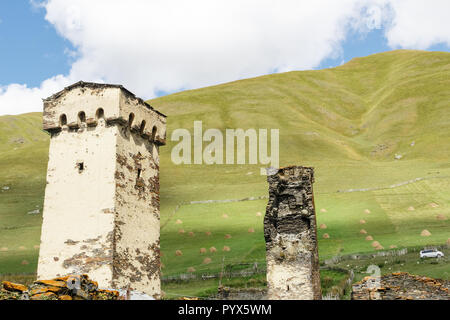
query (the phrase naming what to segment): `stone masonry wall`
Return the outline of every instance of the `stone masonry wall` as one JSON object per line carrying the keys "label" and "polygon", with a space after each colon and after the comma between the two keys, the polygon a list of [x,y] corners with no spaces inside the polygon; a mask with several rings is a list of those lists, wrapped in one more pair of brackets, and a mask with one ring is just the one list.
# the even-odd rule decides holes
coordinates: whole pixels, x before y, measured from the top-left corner
{"label": "stone masonry wall", "polygon": [[302,300],[321,299],[319,264],[317,241],[316,220],[312,185],[314,181],[313,168],[297,166],[292,166],[279,169],[277,173],[268,176],[269,190],[269,199],[264,220],[264,234],[266,243],[268,295],[268,299],[297,299]]}
{"label": "stone masonry wall", "polygon": [[117,142],[116,167],[116,198],[115,241],[113,275],[114,288],[124,289],[130,284],[130,289],[140,291],[159,298],[160,290],[160,252],[159,248],[160,230],[159,199],[159,147],[124,128],[120,132]]}
{"label": "stone masonry wall", "polygon": [[435,279],[423,276],[412,275],[405,272],[400,272],[396,273],[388,274],[382,276],[378,279],[368,276],[356,283],[352,285],[352,290],[351,299],[354,300],[450,300],[450,281]]}

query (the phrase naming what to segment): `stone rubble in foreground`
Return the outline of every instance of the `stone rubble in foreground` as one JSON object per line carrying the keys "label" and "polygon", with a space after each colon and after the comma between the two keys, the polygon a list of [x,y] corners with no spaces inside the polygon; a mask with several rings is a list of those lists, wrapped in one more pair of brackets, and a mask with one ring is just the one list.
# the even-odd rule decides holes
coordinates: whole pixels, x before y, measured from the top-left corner
{"label": "stone rubble in foreground", "polygon": [[124,299],[117,290],[106,290],[98,288],[98,283],[89,279],[88,275],[83,275],[71,275],[63,277],[59,277],[49,280],[38,280],[28,287],[23,285],[14,283],[7,281],[2,281],[2,287],[0,290],[0,300],[120,300]]}
{"label": "stone rubble in foreground", "polygon": [[435,279],[428,277],[413,275],[406,272],[399,272],[381,276],[379,286],[376,286],[376,279],[372,276],[366,277],[359,282],[353,284],[351,299],[354,300],[450,300],[450,295],[449,291],[450,285],[450,281]]}

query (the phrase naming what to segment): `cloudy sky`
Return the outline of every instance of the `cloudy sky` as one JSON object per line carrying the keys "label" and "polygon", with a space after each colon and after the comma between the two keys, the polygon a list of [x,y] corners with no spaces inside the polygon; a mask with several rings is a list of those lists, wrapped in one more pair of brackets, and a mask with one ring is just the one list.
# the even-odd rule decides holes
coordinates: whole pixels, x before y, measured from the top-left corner
{"label": "cloudy sky", "polygon": [[79,80],[122,84],[137,95],[146,99],[182,90],[201,87],[270,73],[294,70],[319,69],[337,66],[355,57],[401,48],[410,49],[450,51],[450,1],[445,0],[266,0],[63,0],[0,0],[0,114],[17,114],[42,110],[42,99]]}

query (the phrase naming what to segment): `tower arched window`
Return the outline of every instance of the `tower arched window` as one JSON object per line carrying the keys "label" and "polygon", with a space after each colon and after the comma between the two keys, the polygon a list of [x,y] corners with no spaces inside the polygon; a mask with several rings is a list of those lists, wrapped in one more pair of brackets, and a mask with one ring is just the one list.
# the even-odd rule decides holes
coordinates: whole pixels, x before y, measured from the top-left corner
{"label": "tower arched window", "polygon": [[82,111],[78,113],[78,121],[81,123],[85,123],[86,121],[86,115],[84,111]]}
{"label": "tower arched window", "polygon": [[156,136],[157,132],[157,128],[155,125],[152,130],[152,134],[151,139],[153,141],[155,141]]}
{"label": "tower arched window", "polygon": [[128,121],[128,125],[131,129],[132,124],[134,120],[135,115],[133,114],[135,113],[131,113],[130,112]]}
{"label": "tower arched window", "polygon": [[145,128],[146,122],[144,119],[141,123],[140,129],[140,133],[143,134]]}
{"label": "tower arched window", "polygon": [[64,126],[67,125],[67,118],[66,114],[62,114],[60,117],[60,126]]}
{"label": "tower arched window", "polygon": [[96,115],[96,119],[98,120],[104,118],[104,112],[103,108],[99,108],[98,110],[97,108]]}

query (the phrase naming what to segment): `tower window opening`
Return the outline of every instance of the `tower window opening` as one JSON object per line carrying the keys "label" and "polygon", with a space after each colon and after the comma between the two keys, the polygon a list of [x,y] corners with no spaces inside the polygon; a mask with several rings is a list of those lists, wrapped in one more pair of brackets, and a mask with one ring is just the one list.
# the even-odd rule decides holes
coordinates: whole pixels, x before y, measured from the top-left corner
{"label": "tower window opening", "polygon": [[145,128],[146,122],[144,119],[141,123],[140,129],[140,133],[143,134]]}
{"label": "tower window opening", "polygon": [[86,116],[85,112],[81,111],[80,113],[79,111],[78,118],[79,122],[81,123],[85,123],[86,121]]}
{"label": "tower window opening", "polygon": [[141,175],[142,169],[138,169],[137,174],[137,178],[140,179]]}
{"label": "tower window opening", "polygon": [[60,126],[64,126],[67,125],[67,118],[66,114],[62,114],[60,117]]}
{"label": "tower window opening", "polygon": [[85,169],[84,162],[79,162],[78,161],[77,166],[79,173],[82,173],[84,170]]}
{"label": "tower window opening", "polygon": [[134,120],[134,113],[130,113],[129,116],[128,123],[128,125],[131,129],[132,124]]}
{"label": "tower window opening", "polygon": [[151,140],[154,141],[155,141],[156,136],[157,132],[157,128],[155,125],[152,130],[152,135]]}
{"label": "tower window opening", "polygon": [[99,108],[96,112],[96,119],[98,120],[102,118],[104,118],[104,110],[101,108]]}

